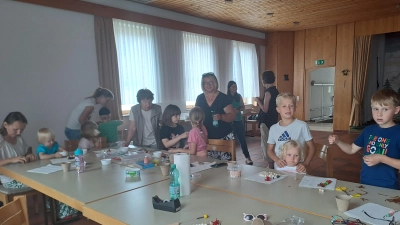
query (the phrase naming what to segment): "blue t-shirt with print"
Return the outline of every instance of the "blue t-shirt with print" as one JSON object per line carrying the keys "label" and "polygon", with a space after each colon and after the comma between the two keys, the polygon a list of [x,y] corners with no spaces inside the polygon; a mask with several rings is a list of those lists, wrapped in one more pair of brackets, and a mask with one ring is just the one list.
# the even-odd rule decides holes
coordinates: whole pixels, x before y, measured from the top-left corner
{"label": "blue t-shirt with print", "polygon": [[[395,159],[400,159],[400,125],[395,125],[388,128],[382,128],[377,124],[366,127],[358,138],[354,142],[354,144],[360,147],[364,147],[364,155],[379,154]],[[381,163],[371,166],[366,165],[364,161],[362,161],[362,167],[360,180],[362,184],[372,185],[375,186],[393,189],[399,189],[398,182],[398,174],[399,170],[388,165],[383,163]]]}
{"label": "blue t-shirt with print", "polygon": [[49,148],[45,146],[42,144],[39,145],[36,150],[37,155],[39,155],[40,152],[43,152],[45,154],[53,154],[57,152],[59,148],[59,146],[57,142],[54,142],[53,146],[51,147],[53,148]]}

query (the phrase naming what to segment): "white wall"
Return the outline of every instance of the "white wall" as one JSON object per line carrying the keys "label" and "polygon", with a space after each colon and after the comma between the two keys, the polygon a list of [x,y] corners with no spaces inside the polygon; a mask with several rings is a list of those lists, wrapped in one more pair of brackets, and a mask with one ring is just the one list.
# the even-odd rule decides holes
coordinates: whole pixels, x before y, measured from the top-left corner
{"label": "white wall", "polygon": [[71,111],[81,100],[92,94],[95,88],[99,86],[94,33],[94,16],[83,14],[6,0],[0,0],[0,120],[3,121],[6,115],[12,111],[20,111],[28,118],[28,125],[23,135],[28,144],[36,148],[36,131],[42,127],[48,127],[54,130],[58,142],[63,146],[66,138],[64,134],[64,127]]}

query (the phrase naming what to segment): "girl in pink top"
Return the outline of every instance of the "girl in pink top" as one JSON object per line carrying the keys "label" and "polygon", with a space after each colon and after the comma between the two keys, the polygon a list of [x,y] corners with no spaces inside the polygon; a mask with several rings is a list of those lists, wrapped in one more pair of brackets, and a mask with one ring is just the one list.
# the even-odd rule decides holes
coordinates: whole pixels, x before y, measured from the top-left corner
{"label": "girl in pink top", "polygon": [[192,126],[192,128],[189,133],[188,142],[189,149],[172,149],[167,152],[176,153],[180,152],[184,153],[187,153],[198,156],[203,157],[207,157],[208,132],[203,124],[203,123],[205,116],[203,110],[199,107],[195,107],[190,110],[189,114],[189,118],[191,122]]}

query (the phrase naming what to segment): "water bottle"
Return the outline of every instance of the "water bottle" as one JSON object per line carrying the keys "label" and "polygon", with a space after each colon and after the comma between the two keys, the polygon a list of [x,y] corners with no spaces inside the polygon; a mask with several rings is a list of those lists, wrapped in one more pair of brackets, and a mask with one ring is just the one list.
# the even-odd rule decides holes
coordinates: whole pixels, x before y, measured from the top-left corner
{"label": "water bottle", "polygon": [[77,172],[80,173],[84,172],[85,168],[83,155],[83,151],[79,148],[74,151],[75,159],[75,163]]}
{"label": "water bottle", "polygon": [[215,111],[212,110],[211,112],[213,119],[213,125],[214,127],[218,127],[218,120],[214,120],[214,115],[216,114]]}
{"label": "water bottle", "polygon": [[179,177],[179,172],[176,168],[176,166],[175,164],[171,164],[171,168],[169,176],[170,176],[170,183],[169,187],[170,199],[172,200],[179,199],[180,197],[180,184],[178,179]]}

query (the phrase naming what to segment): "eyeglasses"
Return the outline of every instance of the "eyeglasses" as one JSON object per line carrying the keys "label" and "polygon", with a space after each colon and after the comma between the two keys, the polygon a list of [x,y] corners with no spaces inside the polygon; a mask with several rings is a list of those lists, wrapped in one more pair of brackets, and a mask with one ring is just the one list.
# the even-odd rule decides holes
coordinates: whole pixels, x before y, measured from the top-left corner
{"label": "eyeglasses", "polygon": [[[364,212],[364,214],[373,219],[384,221],[390,222],[389,223],[389,225],[396,225],[395,218],[393,215],[392,220],[388,220],[379,218],[376,218],[371,216],[366,212],[364,210],[361,212]],[[385,215],[383,218],[384,218],[387,216]]]}
{"label": "eyeglasses", "polygon": [[358,219],[352,218],[345,219],[340,216],[334,215],[336,216],[332,216],[332,220],[331,221],[332,225],[338,224],[355,225],[366,225],[366,224],[362,222]]}
{"label": "eyeglasses", "polygon": [[255,219],[256,218],[258,218],[262,220],[267,220],[267,214],[259,214],[256,216],[255,217],[251,214],[249,214],[243,213],[243,219],[246,221],[251,221]]}

